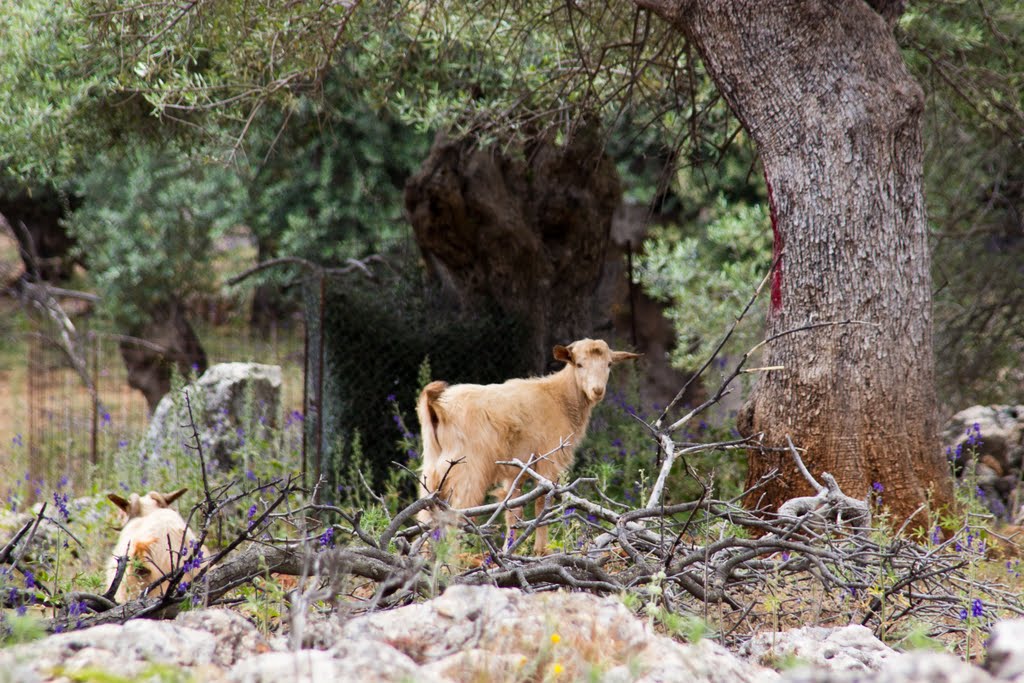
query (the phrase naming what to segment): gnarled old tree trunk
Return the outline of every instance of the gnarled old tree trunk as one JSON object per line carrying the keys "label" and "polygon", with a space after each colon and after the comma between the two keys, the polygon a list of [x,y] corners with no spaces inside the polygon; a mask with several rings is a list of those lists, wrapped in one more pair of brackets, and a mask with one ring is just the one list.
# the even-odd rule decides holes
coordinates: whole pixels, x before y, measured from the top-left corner
{"label": "gnarled old tree trunk", "polygon": [[593,298],[607,247],[612,216],[620,201],[621,192],[617,172],[603,152],[600,136],[592,129],[580,130],[564,147],[543,139],[513,158],[494,149],[478,150],[473,142],[438,137],[420,171],[406,183],[405,204],[419,245],[430,270],[468,308],[495,303],[507,314],[519,317],[528,327],[535,373],[544,371],[553,346],[594,332]]}
{"label": "gnarled old tree trunk", "polygon": [[[813,473],[831,472],[849,496],[864,497],[876,481],[884,487],[883,499],[900,521],[933,494],[935,504],[951,502],[951,484],[937,441],[928,240],[922,183],[922,91],[909,75],[887,22],[899,3],[875,10],[860,0],[783,0],[765,3],[736,0],[637,1],[671,22],[697,47],[716,84],[759,148],[768,184],[776,251],[782,259],[772,278],[767,336],[815,323],[855,320],[871,323],[815,328],[771,341],[764,364],[784,366],[761,377],[746,409],[745,431],[764,434],[768,445],[785,446],[787,434],[806,451],[805,460]],[[749,482],[778,466],[784,475],[762,492],[769,507],[811,491],[786,454],[752,453]]]}
{"label": "gnarled old tree trunk", "polygon": [[0,212],[9,224],[18,243],[29,276],[35,278],[37,269],[39,279],[53,283],[66,280],[71,276],[75,260],[72,254],[75,242],[69,235],[62,222],[66,216],[80,201],[76,196],[62,194],[54,189],[38,189],[33,193],[23,191],[10,195],[0,195]]}
{"label": "gnarled old tree trunk", "polygon": [[200,375],[207,369],[208,359],[199,339],[186,317],[184,306],[180,301],[171,301],[153,312],[149,322],[133,330],[131,334],[140,341],[123,340],[119,346],[128,374],[129,385],[143,393],[147,401],[150,413],[154,411],[161,398],[171,390],[172,367],[176,366],[181,375],[186,375],[194,369]]}

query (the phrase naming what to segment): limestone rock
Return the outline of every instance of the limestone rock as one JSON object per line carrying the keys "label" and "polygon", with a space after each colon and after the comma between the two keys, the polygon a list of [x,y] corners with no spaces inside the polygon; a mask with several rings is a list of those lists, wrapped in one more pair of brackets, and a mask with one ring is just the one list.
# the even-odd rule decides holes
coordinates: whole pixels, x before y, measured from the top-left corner
{"label": "limestone rock", "polygon": [[1000,680],[1009,681],[1024,681],[1024,619],[1016,619],[996,623],[991,632],[985,667],[989,672]]}
{"label": "limestone rock", "polygon": [[449,680],[419,669],[411,659],[400,652],[378,642],[370,641],[341,642],[332,650],[301,650],[297,652],[279,652],[264,654],[241,661],[229,672],[228,680],[234,683],[322,683],[326,681],[358,681],[362,683],[388,683],[402,681],[416,681],[420,683],[450,683]]}
{"label": "limestone rock", "polygon": [[230,667],[239,661],[273,650],[270,642],[260,633],[256,627],[239,613],[228,609],[211,608],[184,612],[177,616],[175,623],[185,627],[209,633],[215,640],[215,650],[214,663],[221,667]]}
{"label": "limestone rock", "polygon": [[805,627],[777,633],[759,633],[741,648],[740,653],[761,664],[770,666],[792,660],[820,669],[860,672],[877,671],[897,653],[874,636],[870,629],[857,625],[834,628],[818,627]]}
{"label": "limestone rock", "polygon": [[58,634],[43,640],[16,646],[0,651],[0,671],[10,672],[13,680],[28,682],[89,679],[81,672],[106,673],[129,680],[139,678],[159,667],[189,669],[199,676],[201,671],[216,674],[215,659],[216,640],[211,634],[169,623],[139,619],[120,625],[104,625],[85,630]]}
{"label": "limestone rock", "polygon": [[893,657],[886,662],[882,669],[868,674],[856,671],[801,668],[787,673],[781,678],[781,683],[869,683],[996,683],[994,679],[982,669],[972,666],[949,654],[919,651]]}
{"label": "limestone rock", "polygon": [[[280,410],[282,378],[280,366],[265,365],[253,363],[222,363],[210,367],[196,382],[185,387],[208,456],[222,468],[230,466],[230,454],[247,439],[261,436],[268,429],[276,427]],[[143,445],[146,454],[157,452],[168,446],[175,448],[189,437],[190,431],[183,430],[181,425],[188,424],[188,414],[181,391],[163,397],[154,412]]]}
{"label": "limestone rock", "polygon": [[343,642],[377,641],[403,653],[427,672],[456,680],[530,680],[564,673],[567,681],[597,675],[601,680],[644,681],[678,681],[736,683],[776,680],[776,672],[742,661],[716,644],[706,641],[691,646],[654,633],[617,600],[580,593],[557,592],[528,595],[516,590],[487,587],[453,586],[438,598],[426,603],[355,618],[342,628]]}
{"label": "limestone rock", "polygon": [[955,456],[958,447],[966,448],[970,432],[974,431],[981,436],[977,446],[978,455],[990,455],[1002,466],[1008,468],[1019,468],[1021,464],[1021,448],[1024,443],[1024,405],[976,405],[961,411],[950,418],[942,433],[942,444]]}

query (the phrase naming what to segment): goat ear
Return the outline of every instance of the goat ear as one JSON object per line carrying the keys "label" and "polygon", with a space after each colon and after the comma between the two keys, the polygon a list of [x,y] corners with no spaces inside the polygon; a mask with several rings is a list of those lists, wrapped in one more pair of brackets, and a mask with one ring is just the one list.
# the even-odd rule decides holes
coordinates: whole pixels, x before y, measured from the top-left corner
{"label": "goat ear", "polygon": [[127,514],[129,512],[129,508],[130,504],[128,500],[115,493],[111,493],[106,497],[112,502],[120,509]]}
{"label": "goat ear", "polygon": [[568,363],[574,362],[571,349],[572,347],[571,343],[568,347],[560,345],[556,345],[553,349],[553,356],[556,360]]}
{"label": "goat ear", "polygon": [[162,500],[157,502],[163,502],[163,507],[167,507],[177,499],[183,495],[188,491],[188,487],[166,494],[159,494]]}
{"label": "goat ear", "polygon": [[134,558],[144,559],[156,541],[156,538],[147,538],[145,539],[133,539],[130,556]]}
{"label": "goat ear", "polygon": [[642,354],[620,351],[611,351],[611,359],[613,363],[617,363],[622,361],[635,359],[640,358]]}

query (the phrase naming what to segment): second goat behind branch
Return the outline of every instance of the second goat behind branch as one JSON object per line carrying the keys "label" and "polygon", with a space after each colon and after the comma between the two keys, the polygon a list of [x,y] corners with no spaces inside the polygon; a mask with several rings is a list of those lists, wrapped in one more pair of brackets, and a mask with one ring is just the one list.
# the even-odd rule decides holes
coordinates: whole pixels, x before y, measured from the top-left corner
{"label": "second goat behind branch", "polygon": [[172,493],[150,492],[142,496],[132,493],[128,499],[112,493],[107,496],[120,510],[123,524],[117,543],[107,562],[107,585],[110,586],[116,577],[119,557],[124,557],[128,564],[114,597],[118,603],[138,597],[149,587],[148,595],[154,595],[166,587],[165,579],[186,562],[192,568],[184,573],[183,580],[190,581],[204,556],[208,554],[205,547],[199,545],[198,540],[179,513],[169,506],[189,489],[184,488]]}
{"label": "second goat behind branch", "polygon": [[[511,490],[520,469],[498,463],[516,458],[525,463],[534,455],[548,455],[535,463],[534,470],[553,482],[572,465],[575,447],[584,439],[593,407],[604,398],[611,364],[637,358],[638,354],[613,350],[602,340],[583,339],[566,346],[554,346],[554,358],[567,364],[561,371],[539,378],[509,380],[502,384],[484,385],[464,384],[451,386],[441,381],[430,382],[422,391],[417,406],[423,444],[421,495],[425,496],[436,491],[454,508],[461,509],[481,504],[488,493],[497,486],[501,494],[517,495],[519,490]],[[537,529],[534,552],[543,553],[547,545],[547,530],[543,525]],[[519,518],[516,511],[505,513],[509,532]],[[543,514],[544,498],[536,500],[536,516]],[[420,521],[429,522],[432,514],[425,510],[420,516]]]}

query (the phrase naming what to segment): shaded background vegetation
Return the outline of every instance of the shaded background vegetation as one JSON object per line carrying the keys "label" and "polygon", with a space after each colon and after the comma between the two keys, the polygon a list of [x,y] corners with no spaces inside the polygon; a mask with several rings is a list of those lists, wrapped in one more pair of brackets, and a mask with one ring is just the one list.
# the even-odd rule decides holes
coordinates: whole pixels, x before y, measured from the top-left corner
{"label": "shaded background vegetation", "polygon": [[[425,358],[434,377],[485,382],[546,367],[547,357],[519,355],[536,330],[491,298],[467,295],[466,286],[418,259],[403,208],[403,187],[428,156],[437,134],[466,139],[490,156],[530,157],[547,144],[563,150],[586,131],[599,131],[593,146],[616,170],[622,203],[602,272],[623,271],[628,250],[640,288],[623,297],[625,278],[593,285],[599,312],[570,333],[606,336],[668,354],[675,368],[689,371],[706,356],[772,258],[763,177],[751,143],[682,39],[635,8],[527,3],[510,19],[502,2],[479,5],[335,4],[299,11],[289,4],[251,3],[242,8],[200,2],[194,12],[133,10],[111,0],[57,3],[29,0],[6,9],[0,20],[0,211],[18,239],[21,225],[34,236],[41,260],[2,284],[37,278],[97,293],[93,324],[143,338],[168,310],[180,310],[188,326],[210,315],[209,299],[246,300],[250,322],[259,333],[321,304],[303,293],[296,272],[283,267],[261,274],[248,289],[225,289],[216,246],[241,236],[258,260],[295,255],[328,267],[377,253],[395,257],[382,283],[349,278],[332,283],[325,306],[327,418],[322,439],[346,463],[357,440],[382,478],[395,449],[388,395],[410,408]],[[1024,280],[1024,118],[1021,101],[1024,12],[1016,2],[911,3],[896,29],[907,60],[926,92],[927,199],[933,227],[937,354],[941,400],[945,414],[972,402],[1020,402]],[[623,323],[622,308],[637,306],[637,296],[656,302],[675,333],[657,342]],[[754,316],[724,353],[735,356],[757,341],[762,328]],[[520,235],[479,247],[512,253]],[[647,404],[667,399],[655,392],[642,396]],[[462,184],[481,181],[465,168]]]}

